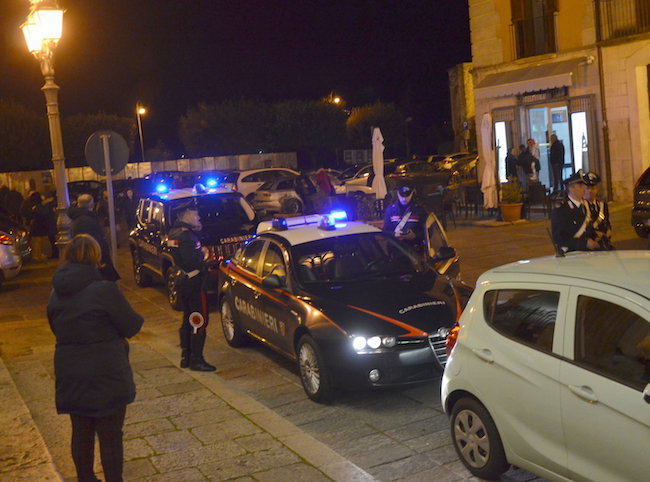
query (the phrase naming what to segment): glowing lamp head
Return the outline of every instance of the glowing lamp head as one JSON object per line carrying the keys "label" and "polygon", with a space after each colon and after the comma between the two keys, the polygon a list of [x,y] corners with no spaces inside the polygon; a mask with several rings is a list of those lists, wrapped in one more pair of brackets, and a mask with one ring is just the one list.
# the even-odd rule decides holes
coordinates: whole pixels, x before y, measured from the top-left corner
{"label": "glowing lamp head", "polygon": [[26,22],[22,27],[23,33],[29,50],[33,53],[39,52],[49,47],[56,45],[62,36],[62,22],[64,10],[56,7],[52,8],[41,6],[37,6],[30,14]]}

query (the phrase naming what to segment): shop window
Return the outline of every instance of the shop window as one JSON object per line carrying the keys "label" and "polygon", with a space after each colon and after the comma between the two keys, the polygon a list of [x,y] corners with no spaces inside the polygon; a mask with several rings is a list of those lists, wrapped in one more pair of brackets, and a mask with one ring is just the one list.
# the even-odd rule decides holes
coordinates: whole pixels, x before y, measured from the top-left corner
{"label": "shop window", "polygon": [[555,52],[556,48],[555,23],[554,15],[557,10],[557,0],[511,0],[512,16],[512,22],[514,30],[517,58],[521,58]]}
{"label": "shop window", "polygon": [[575,345],[575,360],[584,367],[618,381],[640,391],[650,382],[650,323],[635,313],[621,306],[602,300],[585,296],[578,296]]}

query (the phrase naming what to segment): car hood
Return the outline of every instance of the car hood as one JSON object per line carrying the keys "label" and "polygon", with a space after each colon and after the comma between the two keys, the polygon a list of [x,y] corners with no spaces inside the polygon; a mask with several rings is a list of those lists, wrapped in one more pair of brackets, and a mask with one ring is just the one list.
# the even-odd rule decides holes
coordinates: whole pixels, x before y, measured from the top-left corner
{"label": "car hood", "polygon": [[419,274],[351,283],[320,286],[310,291],[310,303],[350,335],[355,334],[367,336],[377,335],[388,336],[423,336],[427,333],[435,332],[441,327],[451,327],[455,321],[457,304],[453,290],[446,279],[431,273]]}

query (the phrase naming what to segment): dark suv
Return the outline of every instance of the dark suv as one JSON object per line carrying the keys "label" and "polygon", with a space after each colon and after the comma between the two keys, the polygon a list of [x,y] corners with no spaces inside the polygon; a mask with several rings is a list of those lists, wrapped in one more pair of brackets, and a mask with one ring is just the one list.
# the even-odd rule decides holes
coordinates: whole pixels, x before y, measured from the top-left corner
{"label": "dark suv", "polygon": [[203,228],[200,234],[203,247],[207,250],[207,259],[217,262],[231,257],[245,240],[249,239],[255,231],[257,220],[253,209],[241,194],[227,189],[200,189],[184,188],[146,197],[140,199],[136,214],[137,224],[130,235],[129,242],[133,263],[134,276],[137,285],[142,287],[149,286],[154,279],[165,282],[170,304],[174,309],[180,309],[180,302],[177,291],[177,281],[179,273],[167,242],[169,232],[176,218],[176,213],[179,207],[192,200],[198,208]]}
{"label": "dark suv", "polygon": [[650,219],[650,169],[648,167],[636,182],[634,192],[634,203],[632,211],[632,217],[631,222],[638,236],[643,238],[647,238],[649,230],[644,223]]}

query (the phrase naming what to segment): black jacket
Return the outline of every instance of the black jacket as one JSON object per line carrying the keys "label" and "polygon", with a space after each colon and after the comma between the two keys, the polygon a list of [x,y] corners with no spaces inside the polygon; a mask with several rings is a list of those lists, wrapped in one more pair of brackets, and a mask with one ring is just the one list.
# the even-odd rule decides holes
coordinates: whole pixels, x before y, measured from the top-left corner
{"label": "black jacket", "polygon": [[565,150],[563,145],[560,141],[556,141],[551,144],[550,149],[550,165],[564,165]]}
{"label": "black jacket", "polygon": [[384,216],[384,221],[383,230],[392,234],[406,212],[411,210],[411,215],[402,229],[403,234],[409,231],[414,231],[415,238],[411,240],[402,240],[406,243],[418,249],[423,248],[424,242],[424,233],[427,214],[422,207],[412,202],[406,205],[402,205],[398,200],[387,207]]}
{"label": "black jacket", "polygon": [[574,205],[568,198],[552,211],[551,220],[552,235],[554,243],[565,251],[587,251],[587,245],[588,232],[585,228],[579,237],[573,237],[582,227],[587,214],[585,205],[579,208]]}
{"label": "black jacket", "polygon": [[68,210],[68,215],[72,221],[71,226],[71,235],[74,236],[78,234],[87,234],[93,237],[99,243],[101,250],[101,262],[102,266],[99,270],[104,279],[111,281],[116,281],[121,278],[115,269],[110,256],[109,247],[97,214],[87,209],[71,206]]}
{"label": "black jacket", "polygon": [[125,339],[134,336],[142,326],[143,318],[134,311],[114,283],[102,279],[96,268],[79,264],[64,264],[57,269],[53,278],[53,289],[47,307],[48,320],[56,339],[54,362],[56,381],[56,412],[92,417],[103,417],[109,415],[118,408],[132,402],[135,397],[135,387],[128,357],[128,344]]}
{"label": "black jacket", "polygon": [[207,267],[205,263],[200,238],[190,225],[177,220],[170,231],[169,236],[168,246],[170,246],[176,266],[186,273],[189,273],[195,270],[199,270],[200,274],[194,276],[180,281],[179,286],[183,289],[207,289]]}

